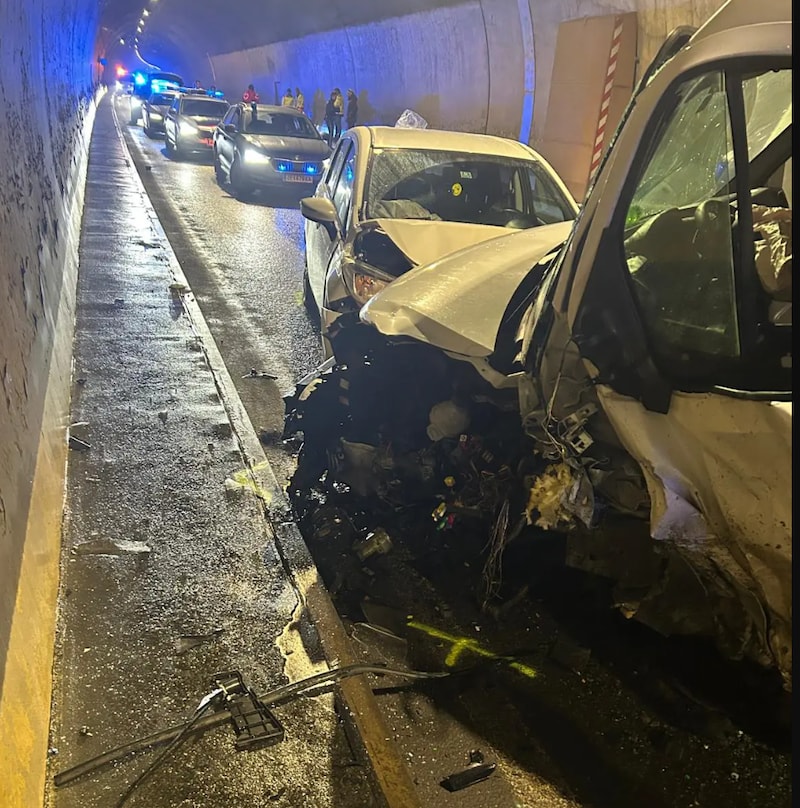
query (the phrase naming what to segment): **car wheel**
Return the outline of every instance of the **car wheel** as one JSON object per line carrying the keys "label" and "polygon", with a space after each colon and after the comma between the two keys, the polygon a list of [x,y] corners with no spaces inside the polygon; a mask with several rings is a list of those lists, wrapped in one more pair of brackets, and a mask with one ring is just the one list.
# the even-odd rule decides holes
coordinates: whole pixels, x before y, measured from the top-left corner
{"label": "car wheel", "polygon": [[138,122],[139,116],[139,111],[131,108],[130,117],[130,124],[135,126]]}
{"label": "car wheel", "polygon": [[177,134],[174,141],[173,151],[173,155],[176,159],[181,155],[181,151],[179,141]]}
{"label": "car wheel", "polygon": [[174,146],[168,135],[165,138],[165,147],[167,155],[172,156],[174,151]]}
{"label": "car wheel", "polygon": [[244,179],[242,175],[242,171],[238,157],[235,157],[230,169],[230,180],[236,197],[240,199],[245,199],[249,197],[252,192],[252,187]]}
{"label": "car wheel", "polygon": [[152,139],[154,134],[149,124],[149,120],[145,119],[143,122],[143,129],[144,133],[147,137]]}

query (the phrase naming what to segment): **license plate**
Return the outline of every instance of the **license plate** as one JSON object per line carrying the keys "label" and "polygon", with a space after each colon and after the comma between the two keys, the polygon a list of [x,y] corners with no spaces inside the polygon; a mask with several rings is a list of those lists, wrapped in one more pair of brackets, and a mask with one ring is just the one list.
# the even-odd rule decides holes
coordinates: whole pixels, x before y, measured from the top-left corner
{"label": "license plate", "polygon": [[284,174],[284,181],[286,182],[309,183],[313,182],[314,177],[309,175],[299,174]]}

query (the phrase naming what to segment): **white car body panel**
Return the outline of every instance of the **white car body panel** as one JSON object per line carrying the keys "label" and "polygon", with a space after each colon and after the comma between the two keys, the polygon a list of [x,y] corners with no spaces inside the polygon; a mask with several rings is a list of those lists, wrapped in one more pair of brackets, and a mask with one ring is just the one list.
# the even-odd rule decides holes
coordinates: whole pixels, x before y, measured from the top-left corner
{"label": "white car body panel", "polygon": [[501,319],[512,296],[525,276],[537,262],[566,239],[574,223],[564,222],[521,231],[488,241],[477,247],[454,253],[434,262],[414,269],[394,281],[365,305],[360,312],[361,319],[387,336],[407,336],[451,352],[477,358],[489,356],[494,350]]}

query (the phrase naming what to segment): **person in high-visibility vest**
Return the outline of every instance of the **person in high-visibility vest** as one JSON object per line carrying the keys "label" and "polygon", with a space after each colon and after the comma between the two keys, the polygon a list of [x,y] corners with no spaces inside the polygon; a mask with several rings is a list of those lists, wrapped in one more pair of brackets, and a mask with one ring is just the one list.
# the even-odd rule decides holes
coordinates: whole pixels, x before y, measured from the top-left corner
{"label": "person in high-visibility vest", "polygon": [[295,101],[294,106],[301,112],[305,112],[304,103],[304,96],[301,91],[299,87],[295,87]]}
{"label": "person in high-visibility vest", "polygon": [[287,88],[284,93],[282,100],[282,106],[294,106],[294,98],[291,89]]}

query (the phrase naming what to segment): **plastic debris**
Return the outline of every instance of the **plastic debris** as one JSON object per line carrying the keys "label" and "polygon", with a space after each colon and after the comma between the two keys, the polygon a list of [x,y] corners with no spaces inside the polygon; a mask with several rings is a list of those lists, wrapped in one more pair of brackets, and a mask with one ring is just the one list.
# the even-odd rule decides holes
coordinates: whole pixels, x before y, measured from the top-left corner
{"label": "plastic debris", "polygon": [[424,129],[428,128],[428,122],[421,116],[417,113],[407,108],[400,116],[395,124],[395,127],[402,128],[409,128]]}
{"label": "plastic debris", "polygon": [[193,634],[183,635],[175,641],[175,645],[176,653],[180,655],[198,646],[208,642],[214,641],[224,633],[224,628],[219,628],[205,634]]}
{"label": "plastic debris", "polygon": [[278,377],[265,371],[261,371],[251,368],[249,372],[241,377],[244,378],[262,378],[274,380],[277,380]]}
{"label": "plastic debris", "polygon": [[470,764],[467,767],[446,777],[441,781],[441,785],[449,791],[453,792],[458,791],[488,778],[496,769],[496,763],[488,763],[484,762],[484,757],[480,750],[472,750],[469,755]]}

